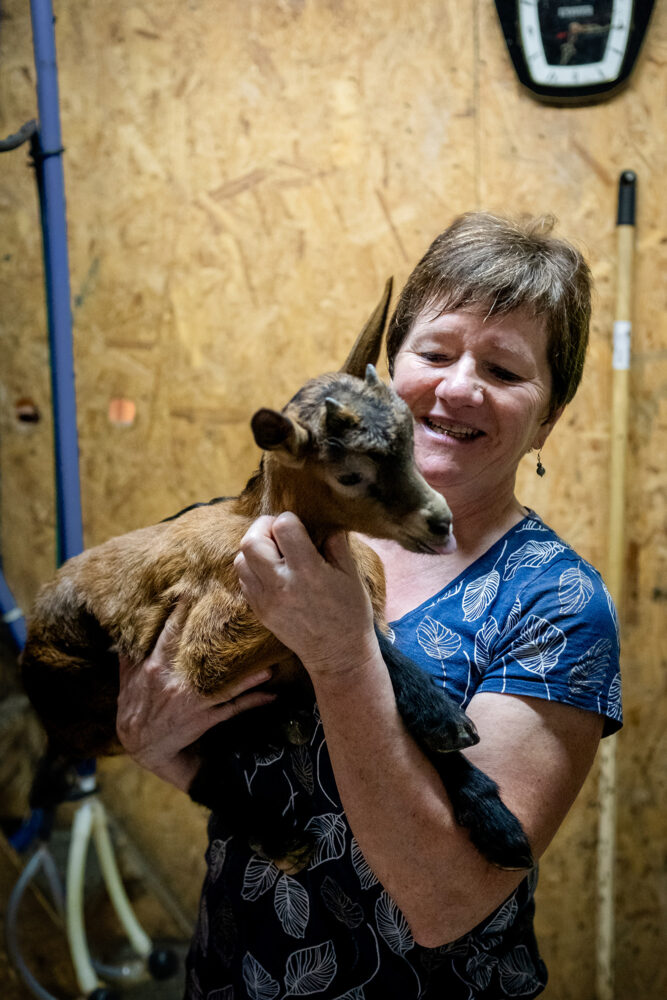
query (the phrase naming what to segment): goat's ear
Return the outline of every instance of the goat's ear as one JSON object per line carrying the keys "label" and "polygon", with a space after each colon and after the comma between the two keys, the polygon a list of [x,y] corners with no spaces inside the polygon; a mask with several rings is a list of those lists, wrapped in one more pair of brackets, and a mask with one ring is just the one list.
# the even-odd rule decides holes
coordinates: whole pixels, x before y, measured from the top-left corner
{"label": "goat's ear", "polygon": [[386,284],[381,300],[363,328],[340,371],[362,378],[364,377],[367,364],[375,364],[379,357],[393,286],[393,278],[390,277]]}
{"label": "goat's ear", "polygon": [[310,440],[310,436],[307,429],[283,413],[263,407],[252,416],[251,426],[256,444],[264,450],[278,451],[283,459],[290,464],[300,464],[305,457],[305,452]]}

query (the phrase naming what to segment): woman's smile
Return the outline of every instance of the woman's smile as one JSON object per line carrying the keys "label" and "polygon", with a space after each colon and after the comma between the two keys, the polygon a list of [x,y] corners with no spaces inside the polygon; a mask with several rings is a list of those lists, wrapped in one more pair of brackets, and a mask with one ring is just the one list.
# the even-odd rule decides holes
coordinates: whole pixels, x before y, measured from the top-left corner
{"label": "woman's smile", "polygon": [[444,417],[437,416],[423,417],[423,423],[427,430],[433,432],[435,435],[458,441],[466,442],[470,442],[483,436],[484,432],[479,429],[469,425],[449,420]]}

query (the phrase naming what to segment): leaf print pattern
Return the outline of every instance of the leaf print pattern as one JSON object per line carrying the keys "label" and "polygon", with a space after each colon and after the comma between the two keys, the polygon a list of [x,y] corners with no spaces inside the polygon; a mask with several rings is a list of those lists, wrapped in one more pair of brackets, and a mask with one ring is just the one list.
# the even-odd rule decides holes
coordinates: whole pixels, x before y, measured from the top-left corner
{"label": "leaf print pattern", "polygon": [[498,963],[498,959],[483,951],[478,951],[466,964],[466,972],[473,984],[479,989],[484,990],[489,986],[494,969]]}
{"label": "leaf print pattern", "polygon": [[496,935],[503,932],[509,928],[514,922],[518,913],[518,904],[516,891],[500,908],[483,927],[482,932],[484,937]]}
{"label": "leaf print pattern", "polygon": [[311,869],[325,862],[342,857],[345,849],[346,831],[345,819],[339,814],[329,813],[311,818],[306,825],[307,829],[312,831],[316,839],[316,844],[314,854],[310,864]]}
{"label": "leaf print pattern", "polygon": [[606,599],[608,608],[613,620],[615,628],[617,641],[620,643],[620,628],[617,610],[612,597],[604,582],[602,584]]}
{"label": "leaf print pattern", "polygon": [[533,518],[527,518],[517,528],[518,531],[537,531],[546,532],[550,530],[544,523]]}
{"label": "leaf print pattern", "polygon": [[327,988],[332,981],[337,971],[337,964],[332,941],[328,941],[323,944],[309,947],[293,953],[288,958],[285,975],[286,996],[305,996],[322,992]]}
{"label": "leaf print pattern", "polygon": [[357,875],[362,889],[367,890],[378,884],[378,880],[366,860],[354,836],[351,842],[351,859],[353,868]]}
{"label": "leaf print pattern", "polygon": [[559,601],[561,614],[577,614],[584,609],[593,596],[594,592],[594,584],[590,577],[582,569],[580,562],[576,566],[570,567],[561,574],[559,582]]}
{"label": "leaf print pattern", "polygon": [[286,874],[282,874],[276,884],[274,900],[275,908],[283,928],[291,937],[303,938],[308,923],[310,911],[310,901],[307,891],[297,880]]}
{"label": "leaf print pattern", "polygon": [[564,551],[565,547],[561,542],[542,542],[534,540],[530,540],[508,557],[502,579],[507,582],[513,579],[520,570],[527,568],[536,568],[541,567],[552,560],[560,553]]}
{"label": "leaf print pattern", "polygon": [[521,620],[522,610],[521,602],[519,597],[517,597],[511,609],[506,621],[504,631],[505,633],[509,633],[514,630]]}
{"label": "leaf print pattern", "polygon": [[607,712],[610,717],[618,721],[622,720],[621,676],[617,671],[610,685],[607,698]]}
{"label": "leaf print pattern", "polygon": [[234,1000],[234,991],[233,986],[226,986],[226,987],[212,991],[207,996],[207,1000]]}
{"label": "leaf print pattern", "polygon": [[494,644],[500,634],[497,622],[494,617],[490,617],[476,634],[474,644],[474,661],[478,669],[482,672],[490,665],[491,661]]}
{"label": "leaf print pattern", "polygon": [[186,984],[188,1000],[203,1000],[203,992],[201,988],[198,975],[193,968],[188,971]]}
{"label": "leaf print pattern", "polygon": [[292,767],[293,771],[297,779],[305,790],[307,794],[312,796],[314,789],[314,771],[312,761],[306,747],[302,745],[291,747]]}
{"label": "leaf print pattern", "polygon": [[324,880],[320,889],[321,896],[327,908],[335,917],[340,922],[349,928],[355,928],[360,926],[364,918],[363,908],[357,903],[353,902],[333,878],[327,876]]}
{"label": "leaf print pattern", "polygon": [[483,615],[497,594],[500,583],[500,574],[494,569],[489,573],[472,581],[465,589],[462,604],[464,615],[464,621],[475,621]]}
{"label": "leaf print pattern", "polygon": [[274,1000],[280,994],[280,986],[250,953],[246,953],[242,965],[243,980],[250,1000]]}
{"label": "leaf print pattern", "polygon": [[228,840],[214,839],[211,844],[209,850],[209,869],[210,877],[214,880],[218,879],[224,865],[226,855],[226,851]]}
{"label": "leaf print pattern", "polygon": [[280,870],[272,862],[253,854],[245,870],[243,886],[241,895],[243,899],[253,901],[257,899],[271,888],[280,874]]}
{"label": "leaf print pattern", "polygon": [[595,696],[600,690],[610,666],[612,651],[612,642],[608,639],[599,639],[583,656],[579,658],[573,667],[569,679],[569,688],[571,693],[576,694],[589,693]]}
{"label": "leaf print pattern", "polygon": [[402,913],[387,892],[383,890],[378,898],[375,909],[377,928],[384,941],[394,953],[404,956],[415,945],[406,920]]}
{"label": "leaf print pattern", "polygon": [[500,982],[506,995],[510,997],[523,996],[532,993],[541,985],[536,976],[536,971],[527,948],[520,944],[506,957],[499,962],[499,974]]}
{"label": "leaf print pattern", "polygon": [[428,656],[440,660],[451,657],[461,647],[461,637],[452,631],[446,626],[426,615],[417,629],[417,638],[421,647]]}
{"label": "leaf print pattern", "polygon": [[518,637],[510,648],[511,655],[522,667],[532,673],[536,673],[543,677],[547,672],[555,667],[567,641],[563,632],[558,628],[539,616],[530,615],[527,620]]}

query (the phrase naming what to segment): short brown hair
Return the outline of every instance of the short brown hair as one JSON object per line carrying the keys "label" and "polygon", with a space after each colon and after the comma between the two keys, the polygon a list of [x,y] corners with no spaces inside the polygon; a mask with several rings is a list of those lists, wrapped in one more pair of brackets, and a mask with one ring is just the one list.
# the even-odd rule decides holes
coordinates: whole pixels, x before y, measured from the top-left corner
{"label": "short brown hair", "polygon": [[488,315],[503,314],[522,307],[545,320],[548,339],[547,353],[552,377],[552,387],[549,416],[572,399],[580,383],[588,340],[591,306],[591,273],[581,253],[568,243],[551,235],[555,220],[550,216],[513,221],[489,213],[471,212],[459,217],[435,239],[408,279],[399,299],[387,332],[387,353],[389,370],[392,375],[395,356],[418,316],[426,309],[435,308],[441,312],[474,307],[487,310]]}

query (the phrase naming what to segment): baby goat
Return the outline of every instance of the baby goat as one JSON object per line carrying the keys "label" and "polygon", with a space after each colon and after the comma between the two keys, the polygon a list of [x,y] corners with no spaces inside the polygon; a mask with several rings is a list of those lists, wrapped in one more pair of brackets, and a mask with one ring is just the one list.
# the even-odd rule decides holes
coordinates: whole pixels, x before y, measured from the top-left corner
{"label": "baby goat", "polygon": [[[312,687],[302,665],[253,615],[242,595],[232,563],[243,535],[257,516],[291,510],[300,517],[318,548],[332,532],[341,529],[395,540],[411,551],[438,552],[451,546],[451,514],[442,496],[430,488],[414,465],[412,415],[404,402],[379,379],[371,362],[377,360],[391,291],[389,282],[384,297],[359,337],[342,371],[310,380],[280,412],[261,408],[251,420],[255,441],[264,452],[259,470],[238,497],[197,505],[164,522],[114,538],[68,561],[38,594],[21,663],[24,685],[49,735],[49,757],[72,760],[118,752],[114,721],[118,688],[118,652],[138,664],[149,654],[168,616],[178,605],[184,621],[172,667],[185,683],[209,695],[230,681],[267,664],[275,668],[271,684],[280,694],[274,703],[217,726],[199,741],[202,764],[190,790],[191,797],[229,818],[229,827],[287,870],[295,871],[307,863],[312,847],[305,827],[308,817],[271,815],[270,803],[253,804],[241,784],[224,765],[225,756],[243,747],[260,751],[270,744],[306,741],[313,707]],[[530,849],[517,818],[503,805],[494,783],[459,752],[478,741],[477,732],[461,708],[424,672],[396,650],[384,635],[384,579],[380,560],[370,548],[353,537],[353,551],[373,605],[379,639],[404,723],[440,772],[458,821],[468,829],[473,842],[491,862],[506,869],[531,866]]]}

